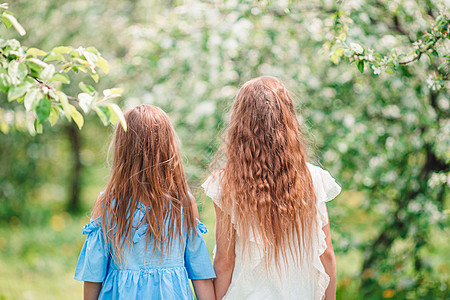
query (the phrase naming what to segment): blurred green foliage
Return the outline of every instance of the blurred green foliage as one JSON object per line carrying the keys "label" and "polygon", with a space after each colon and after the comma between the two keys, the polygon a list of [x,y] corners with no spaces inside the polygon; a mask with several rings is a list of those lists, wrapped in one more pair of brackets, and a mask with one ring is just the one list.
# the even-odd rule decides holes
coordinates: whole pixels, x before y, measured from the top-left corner
{"label": "blurred green foliage", "polygon": [[[56,45],[94,45],[110,63],[110,73],[99,82],[98,89],[119,85],[124,90],[125,108],[144,103],[159,105],[169,114],[182,143],[187,177],[198,199],[202,217],[211,230],[206,237],[209,249],[214,246],[214,216],[211,204],[198,189],[221,142],[228,109],[240,85],[253,77],[266,74],[279,77],[296,96],[300,120],[311,143],[311,157],[330,171],[346,192],[330,203],[329,209],[334,245],[337,257],[339,299],[446,299],[450,282],[449,237],[444,228],[448,225],[450,137],[448,78],[448,54],[449,45],[448,32],[428,50],[415,45],[444,16],[448,22],[447,9],[441,1],[243,1],[177,1],[113,0],[87,1],[17,0],[9,5],[27,30],[27,35],[20,37],[2,29],[2,38],[16,38],[23,44],[49,51]],[[64,124],[44,125],[45,135],[32,138],[14,130],[0,137],[0,202],[1,230],[0,277],[9,279],[0,284],[0,297],[41,299],[44,292],[64,296],[66,286],[56,286],[46,281],[47,277],[62,278],[79,294],[81,285],[69,281],[82,243],[81,225],[107,178],[106,151],[111,131],[89,115],[83,130],[75,134]],[[393,53],[410,53],[412,48],[425,53],[408,64],[395,65]],[[80,190],[80,214],[66,214],[67,206],[75,190]],[[345,41],[353,52],[354,65],[343,63],[345,55],[336,40]],[[13,281],[35,282],[26,296]],[[84,79],[69,77],[74,84],[66,88],[68,94],[76,93],[77,82]],[[380,53],[380,60],[370,60],[374,53]]]}

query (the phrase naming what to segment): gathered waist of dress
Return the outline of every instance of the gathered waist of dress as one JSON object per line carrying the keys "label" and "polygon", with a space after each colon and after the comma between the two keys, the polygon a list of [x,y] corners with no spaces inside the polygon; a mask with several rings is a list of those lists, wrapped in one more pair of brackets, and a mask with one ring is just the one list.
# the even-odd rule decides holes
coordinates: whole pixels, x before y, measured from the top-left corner
{"label": "gathered waist of dress", "polygon": [[144,261],[138,261],[131,259],[122,266],[118,264],[113,260],[110,261],[109,267],[111,270],[124,271],[128,271],[143,272],[147,271],[150,272],[156,270],[161,270],[174,269],[185,268],[185,266],[183,258],[172,259],[168,260],[162,260],[162,261],[158,258],[151,258]]}
{"label": "gathered waist of dress", "polygon": [[178,265],[152,266],[144,266],[131,268],[127,267],[123,268],[118,267],[111,264],[110,269],[114,271],[133,272],[143,272],[141,273],[160,271],[168,270],[170,271],[181,270],[185,269],[185,265]]}

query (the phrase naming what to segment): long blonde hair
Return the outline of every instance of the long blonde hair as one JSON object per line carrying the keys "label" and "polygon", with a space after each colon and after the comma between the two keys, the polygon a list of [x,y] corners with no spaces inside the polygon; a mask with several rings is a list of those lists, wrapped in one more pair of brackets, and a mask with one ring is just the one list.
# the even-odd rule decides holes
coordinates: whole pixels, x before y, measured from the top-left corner
{"label": "long blonde hair", "polygon": [[[166,114],[158,107],[147,105],[140,105],[124,113],[128,128],[125,132],[121,126],[117,126],[111,145],[114,155],[110,178],[105,188],[102,196],[97,199],[92,212],[93,218],[101,217],[103,232],[112,252],[119,262],[123,262],[122,250],[131,244],[134,213],[140,203],[146,207],[143,221],[149,225],[146,232],[148,248],[149,242],[153,238],[153,252],[157,249],[163,253],[172,245],[174,238],[181,238],[183,229],[191,230],[195,225],[195,219],[181,160],[177,145],[176,134]],[[185,218],[182,225],[182,214]]]}
{"label": "long blonde hair", "polygon": [[[260,239],[261,249],[264,252],[267,266],[273,260],[279,268],[281,257],[286,262],[289,255],[299,261],[299,257],[310,254],[312,239],[312,229],[316,221],[316,198],[311,177],[306,162],[306,152],[303,145],[300,127],[290,94],[281,82],[273,77],[264,76],[249,81],[242,86],[232,106],[230,123],[227,132],[227,139],[225,144],[226,162],[221,178],[222,190],[221,203],[223,210],[234,216],[235,222],[243,236],[244,248],[248,246],[250,233]],[[229,218],[226,225],[228,237],[232,238],[233,225]]]}

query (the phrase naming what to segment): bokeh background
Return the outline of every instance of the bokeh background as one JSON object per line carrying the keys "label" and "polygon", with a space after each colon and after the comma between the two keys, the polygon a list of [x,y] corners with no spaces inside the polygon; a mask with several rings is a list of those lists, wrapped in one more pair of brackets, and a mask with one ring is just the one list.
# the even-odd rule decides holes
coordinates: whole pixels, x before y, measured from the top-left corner
{"label": "bokeh background", "polygon": [[[361,74],[354,65],[344,62],[336,64],[330,61],[329,42],[336,32],[337,12],[350,19],[347,35],[349,40],[357,41],[380,52],[407,51],[433,21],[433,17],[449,7],[448,1],[286,1],[255,1],[233,0],[224,1],[86,0],[12,0],[9,7],[28,31],[24,38],[4,28],[0,29],[1,37],[17,38],[24,45],[49,50],[58,45],[95,46],[110,63],[110,73],[97,85],[100,89],[115,86],[125,89],[120,104],[125,109],[141,103],[158,105],[168,113],[181,140],[185,169],[190,186],[197,199],[201,218],[211,231],[205,236],[210,251],[214,248],[215,219],[212,203],[203,194],[199,186],[210,170],[209,165],[222,141],[228,110],[238,89],[246,81],[259,75],[273,75],[281,79],[295,96],[300,120],[310,143],[311,160],[329,170],[343,188],[343,193],[328,205],[333,241],[337,257],[338,299],[448,299],[450,279],[450,237],[448,229],[450,137],[448,80],[438,89],[428,80],[437,63],[426,56],[408,66],[401,67],[393,74],[376,74],[370,68]],[[90,209],[108,179],[107,150],[113,128],[103,126],[96,116],[88,115],[83,130],[79,131],[74,124],[61,120],[53,127],[45,125],[44,134],[35,136],[15,130],[0,135],[0,299],[81,299],[82,283],[73,280],[75,264],[84,239],[80,228],[89,221]],[[66,94],[76,93],[78,77],[65,90]],[[436,50],[448,54],[448,40],[439,44]]]}

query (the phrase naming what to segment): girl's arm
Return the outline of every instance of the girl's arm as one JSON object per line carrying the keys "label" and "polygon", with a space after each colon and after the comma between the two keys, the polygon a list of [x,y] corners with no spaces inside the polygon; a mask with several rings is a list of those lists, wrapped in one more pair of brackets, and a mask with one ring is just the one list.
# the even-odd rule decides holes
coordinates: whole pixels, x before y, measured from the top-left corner
{"label": "girl's arm", "polygon": [[320,258],[324,266],[326,272],[330,277],[330,282],[327,289],[325,293],[325,300],[336,300],[336,277],[335,260],[335,256],[334,251],[331,240],[330,229],[329,223],[322,228],[326,236],[326,240],[327,248]]}
{"label": "girl's arm", "polygon": [[193,284],[196,296],[198,300],[216,300],[215,295],[213,281],[212,279],[199,279],[195,280],[192,280],[192,284]]}
{"label": "girl's arm", "polygon": [[[195,280],[191,280],[195,291],[196,297],[199,300],[215,300],[214,286],[213,283],[212,279],[197,279]],[[198,208],[196,202],[195,198],[190,194],[189,194],[191,202],[193,209],[194,216],[195,218],[199,218]]]}
{"label": "girl's arm", "polygon": [[214,268],[216,275],[216,279],[214,279],[214,285],[216,297],[218,299],[222,299],[226,293],[231,282],[235,263],[235,233],[230,241],[226,235],[225,220],[227,216],[219,207],[215,205],[216,217],[216,252],[214,262]]}
{"label": "girl's arm", "polygon": [[195,218],[199,219],[199,214],[197,205],[196,200],[193,195],[189,193],[189,195],[192,207],[193,213]]}
{"label": "girl's arm", "polygon": [[97,300],[100,293],[101,287],[102,287],[102,283],[93,282],[89,282],[85,281],[84,284],[84,300]]}

